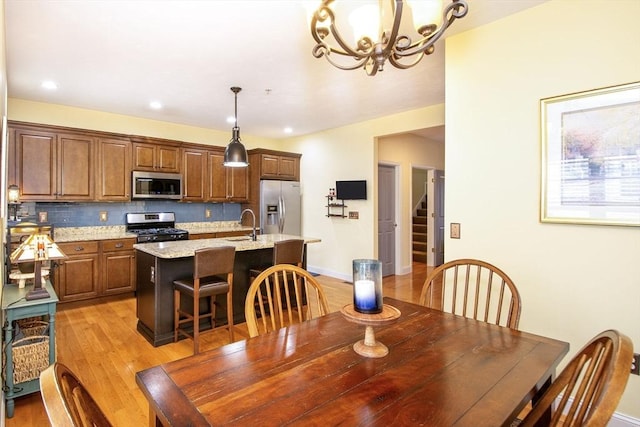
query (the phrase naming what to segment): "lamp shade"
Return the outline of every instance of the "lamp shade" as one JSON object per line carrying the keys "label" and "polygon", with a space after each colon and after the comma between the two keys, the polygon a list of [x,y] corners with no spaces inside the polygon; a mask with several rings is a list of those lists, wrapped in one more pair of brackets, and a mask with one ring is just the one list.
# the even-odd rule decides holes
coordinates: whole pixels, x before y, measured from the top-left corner
{"label": "lamp shade", "polygon": [[239,132],[239,128],[235,127],[232,129],[233,135],[231,140],[225,150],[223,164],[228,167],[244,167],[248,166],[248,155],[246,150],[240,139]]}
{"label": "lamp shade", "polygon": [[8,195],[7,193],[8,202],[14,204],[14,203],[18,203],[20,190],[18,186],[14,184],[13,184],[8,187]]}

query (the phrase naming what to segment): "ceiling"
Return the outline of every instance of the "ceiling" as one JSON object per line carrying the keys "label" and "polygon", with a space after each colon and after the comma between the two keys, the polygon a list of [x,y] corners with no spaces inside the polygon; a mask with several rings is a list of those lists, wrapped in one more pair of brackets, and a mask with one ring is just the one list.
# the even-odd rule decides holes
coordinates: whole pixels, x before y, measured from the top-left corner
{"label": "ceiling", "polygon": [[[226,119],[234,114],[234,101],[230,86],[239,86],[243,89],[238,96],[238,124],[244,134],[275,138],[306,134],[444,102],[444,41],[438,41],[434,54],[425,58],[414,69],[398,70],[389,65],[374,77],[367,76],[363,70],[344,71],[335,68],[323,59],[316,59],[310,54],[314,43],[308,27],[303,1],[283,0],[215,0],[117,1],[5,0],[8,97],[71,106],[182,124],[222,130],[232,128]],[[467,30],[542,3],[547,0],[469,0],[469,14],[449,28],[448,35]],[[59,88],[53,91],[40,88],[43,80],[54,80]],[[150,101],[158,101],[164,106],[160,111],[149,108]],[[444,138],[444,130],[438,132],[428,132],[431,138]],[[285,127],[292,127],[290,135],[283,132]]]}

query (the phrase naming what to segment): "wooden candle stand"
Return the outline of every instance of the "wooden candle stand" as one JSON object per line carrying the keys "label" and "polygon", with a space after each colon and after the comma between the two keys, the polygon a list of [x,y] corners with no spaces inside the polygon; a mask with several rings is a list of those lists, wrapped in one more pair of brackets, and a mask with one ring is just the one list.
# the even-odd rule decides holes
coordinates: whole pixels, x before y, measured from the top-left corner
{"label": "wooden candle stand", "polygon": [[355,352],[365,357],[376,358],[380,358],[386,356],[390,350],[382,343],[376,340],[373,327],[392,323],[400,317],[401,312],[395,307],[385,304],[381,313],[373,314],[365,314],[356,311],[352,303],[341,308],[341,312],[346,319],[352,322],[366,326],[364,339],[357,342],[352,346]]}

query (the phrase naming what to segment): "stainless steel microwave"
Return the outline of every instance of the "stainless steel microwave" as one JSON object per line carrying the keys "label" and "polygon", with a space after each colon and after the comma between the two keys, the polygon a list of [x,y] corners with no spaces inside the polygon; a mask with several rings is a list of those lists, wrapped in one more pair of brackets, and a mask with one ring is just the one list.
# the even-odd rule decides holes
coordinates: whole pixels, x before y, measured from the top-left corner
{"label": "stainless steel microwave", "polygon": [[164,173],[141,171],[132,171],[132,199],[174,199],[178,200],[182,198],[182,175],[178,173]]}

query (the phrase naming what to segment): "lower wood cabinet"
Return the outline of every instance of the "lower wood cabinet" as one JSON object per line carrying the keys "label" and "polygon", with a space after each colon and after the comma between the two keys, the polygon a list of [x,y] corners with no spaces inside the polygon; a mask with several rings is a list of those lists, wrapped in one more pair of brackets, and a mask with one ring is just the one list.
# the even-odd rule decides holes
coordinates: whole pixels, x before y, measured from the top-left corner
{"label": "lower wood cabinet", "polygon": [[56,268],[54,286],[59,298],[60,302],[80,300],[94,298],[99,295],[99,243],[96,241],[81,241],[77,242],[70,242],[58,243],[59,247],[68,258],[57,262],[58,267]]}
{"label": "lower wood cabinet", "polygon": [[102,266],[102,284],[101,289],[103,295],[109,295],[135,291],[136,280],[135,267],[136,269],[135,252],[133,245],[136,239],[120,239],[116,240],[105,240],[100,242],[102,251],[102,258],[101,262]]}
{"label": "lower wood cabinet", "polygon": [[62,242],[57,245],[69,258],[57,262],[54,284],[60,302],[83,300],[122,293],[135,291],[135,252],[132,247],[136,239],[118,239],[95,241]]}

